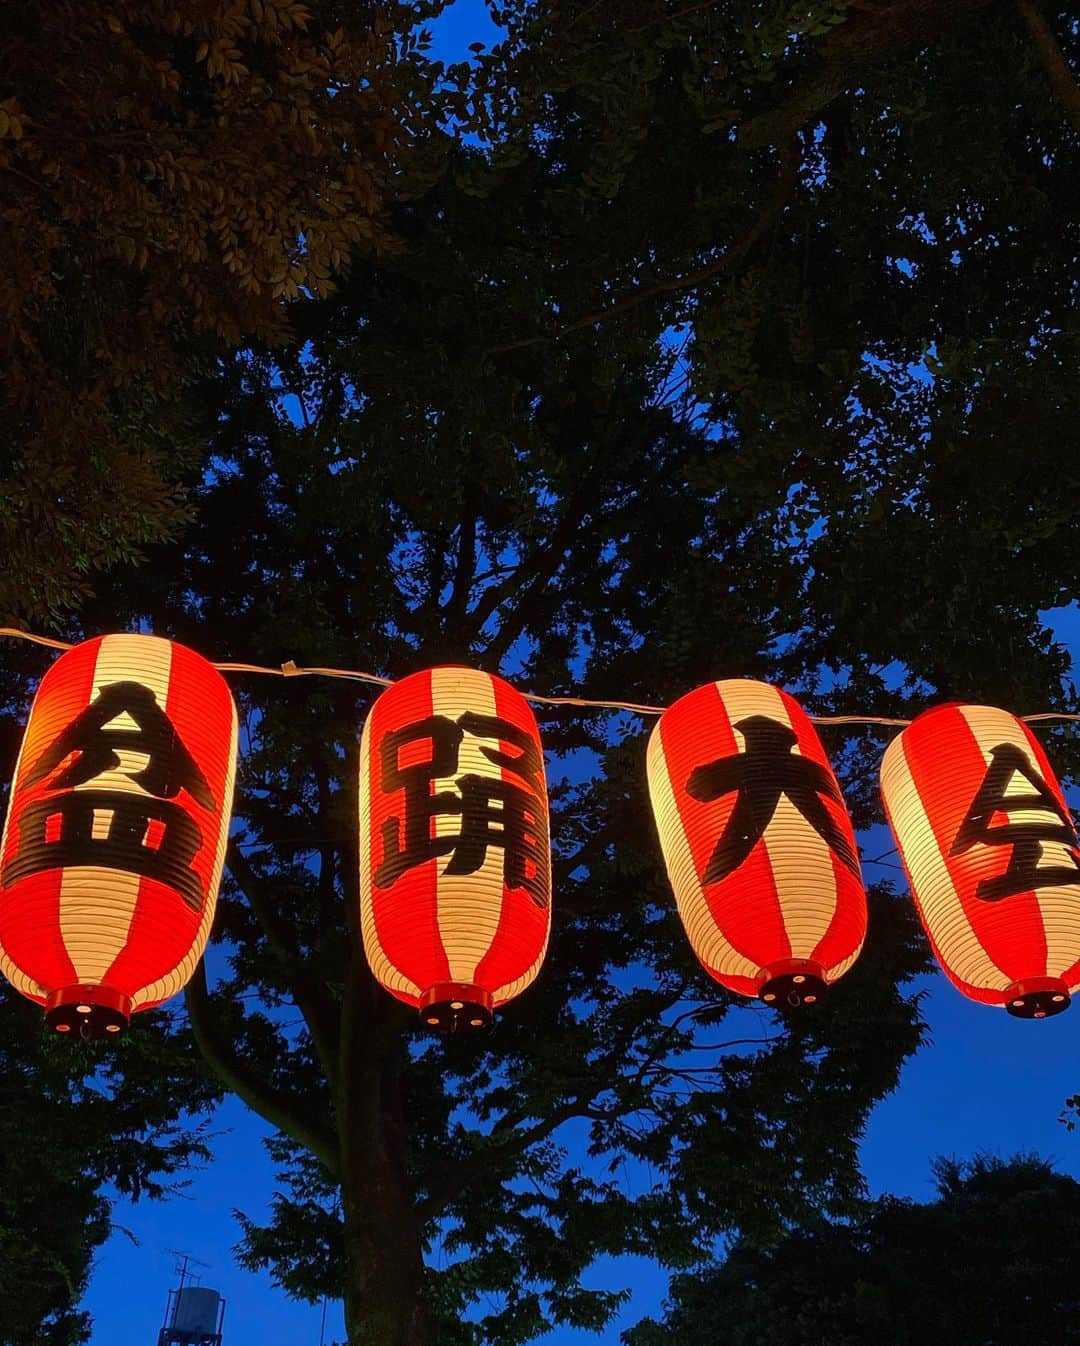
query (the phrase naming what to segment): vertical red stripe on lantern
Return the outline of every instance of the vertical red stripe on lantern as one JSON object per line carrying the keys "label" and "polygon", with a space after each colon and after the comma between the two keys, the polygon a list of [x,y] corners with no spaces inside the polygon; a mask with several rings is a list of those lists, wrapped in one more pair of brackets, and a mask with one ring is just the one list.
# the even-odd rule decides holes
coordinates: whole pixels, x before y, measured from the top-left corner
{"label": "vertical red stripe on lantern", "polygon": [[[1070,988],[1080,985],[1080,901],[1074,901],[1066,889],[1037,894],[1047,947],[1047,975],[1061,978]],[[1041,743],[1026,723],[1020,720],[1019,725],[1040,773],[1054,796],[1064,816],[1071,821],[1072,815],[1053,768]]]}
{"label": "vertical red stripe on lantern", "polygon": [[[681,698],[661,717],[659,727],[669,774],[676,785],[676,803],[710,917],[738,953],[759,968],[792,955],[764,837],[758,840],[740,868],[738,883],[707,884],[702,880],[717,842],[727,829],[739,794],[729,791],[709,801],[697,801],[687,793],[685,786],[694,768],[710,762],[737,756],[741,746],[735,734],[717,684],[713,682]],[[748,891],[755,895],[752,910],[745,901]]]}
{"label": "vertical red stripe on lantern", "polygon": [[[365,724],[363,755],[370,802],[370,821],[365,839],[368,863],[362,867],[362,881],[369,883],[371,923],[365,926],[365,934],[376,975],[391,976],[396,968],[394,994],[412,1005],[418,1005],[422,986],[450,980],[449,965],[439,930],[436,887],[438,864],[434,858],[423,863],[392,887],[382,887],[371,880],[387,856],[387,838],[392,834],[395,847],[405,847],[405,790],[383,790],[382,751],[386,734],[404,725],[428,719],[433,714],[431,674],[424,671],[396,683],[393,703],[378,697]],[[430,740],[415,740],[397,754],[398,765],[405,766],[422,759],[431,745]]]}
{"label": "vertical red stripe on lantern", "polygon": [[890,744],[881,766],[883,798],[919,911],[943,969],[958,988],[975,1000],[1005,1006],[1022,1017],[1044,1017],[1066,1007],[1080,967],[1080,855],[1070,815],[1047,758],[1029,729],[1012,714],[992,707],[952,704],[925,711]]}
{"label": "vertical red stripe on lantern", "polygon": [[[811,956],[827,970],[830,982],[848,969],[861,951],[867,928],[866,900],[861,874],[850,867],[833,848],[827,848],[836,892],[836,899],[829,926]],[[782,690],[780,694],[788,713],[790,723],[797,736],[799,753],[825,766],[836,787],[836,797],[820,796],[822,805],[831,816],[838,832],[844,836],[854,854],[857,850],[853,827],[834,772],[812,722],[792,696]]]}
{"label": "vertical red stripe on lantern", "polygon": [[421,1007],[425,1021],[441,1028],[474,1026],[490,1017],[490,1010],[524,990],[540,969],[550,927],[550,854],[542,753],[534,716],[521,695],[499,678],[473,670],[445,666],[405,678],[383,693],[372,708],[362,736],[360,793],[361,927],[369,963],[378,981],[397,998]]}
{"label": "vertical red stripe on lantern", "polygon": [[[131,995],[136,1008],[147,1007],[174,993],[172,974],[187,962],[183,983],[205,947],[215,908],[227,834],[236,748],[235,706],[226,683],[201,656],[183,646],[172,643],[165,710],[177,734],[211,785],[215,806],[205,807],[188,794],[182,795],[185,807],[204,839],[190,863],[207,898],[198,911],[179,899],[167,884],[146,876],[141,877],[128,940],[106,974],[106,983]],[[165,829],[155,828],[160,845]],[[220,797],[227,790],[230,799]]]}
{"label": "vertical red stripe on lantern", "polygon": [[651,737],[648,754],[650,793],[668,873],[689,939],[705,969],[731,990],[792,1004],[813,1000],[853,963],[865,936],[866,910],[853,833],[835,778],[813,726],[792,698],[777,689],[745,678],[704,686],[681,698],[663,714]]}
{"label": "vertical red stripe on lantern", "polygon": [[[78,978],[61,935],[59,911],[62,870],[52,869],[37,873],[32,882],[24,881],[24,892],[18,904],[7,899],[0,885],[0,968],[16,988],[39,1003],[44,1003],[50,989],[74,983]],[[29,786],[25,779],[47,747],[92,698],[95,665],[102,638],[96,638],[69,650],[46,671],[38,688],[16,766],[4,829],[0,875],[7,869],[18,848],[20,833],[18,820],[26,808],[49,795],[47,778]],[[47,824],[46,837],[56,830]]]}
{"label": "vertical red stripe on lantern", "polygon": [[940,852],[952,875],[965,918],[991,962],[1003,973],[1007,984],[1018,979],[1025,967],[1031,975],[1045,975],[1046,945],[1036,899],[1031,892],[1019,894],[1006,905],[985,903],[975,896],[975,872],[983,869],[977,857],[951,859],[950,850],[988,768],[982,750],[958,706],[944,707],[929,720],[920,715],[905,734],[904,751],[913,777],[919,783],[923,804]]}
{"label": "vertical red stripe on lantern", "polygon": [[[533,979],[546,951],[550,921],[549,908],[539,908],[526,889],[504,888],[499,924],[490,948],[476,968],[475,979],[481,986],[491,986],[494,1003],[499,1004],[517,993],[516,983],[523,978]],[[529,735],[537,737],[536,719],[523,697],[501,679],[493,679],[496,714]],[[540,852],[547,867],[547,874],[539,874],[537,864],[526,862],[529,872],[545,879],[550,892],[550,867],[547,811],[542,778],[538,798],[534,829]],[[521,778],[511,769],[502,767],[501,780],[512,785]],[[521,750],[507,740],[500,740],[500,751],[513,757]]]}

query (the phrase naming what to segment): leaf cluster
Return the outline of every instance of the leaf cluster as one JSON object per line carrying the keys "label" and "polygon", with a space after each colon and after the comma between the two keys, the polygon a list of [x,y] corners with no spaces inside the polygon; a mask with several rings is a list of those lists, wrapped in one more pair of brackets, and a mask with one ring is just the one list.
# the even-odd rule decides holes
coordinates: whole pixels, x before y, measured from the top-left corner
{"label": "leaf cluster", "polygon": [[738,1244],[720,1266],[676,1280],[663,1322],[644,1322],[623,1336],[627,1346],[743,1346],[769,1339],[803,1346],[827,1340],[841,1346],[912,1346],[928,1340],[947,1340],[966,1346],[1009,1341],[1028,1346],[1051,1340],[1070,1344],[1077,1340],[1075,1282],[1072,1271],[1080,1242],[1080,1184],[1033,1156],[1008,1160],[980,1157],[968,1163],[941,1160],[935,1165],[938,1199],[924,1204],[886,1196],[870,1204],[856,1220],[842,1224],[818,1221],[797,1230],[768,1252]]}
{"label": "leaf cluster", "polygon": [[185,1170],[208,1156],[210,1136],[195,1120],[221,1096],[193,1051],[189,1034],[173,1029],[166,1014],[149,1015],[114,1052],[61,1040],[43,1030],[39,1010],[5,986],[0,1021],[0,1340],[13,1346],[75,1346],[89,1337],[90,1316],[78,1307],[90,1273],[93,1255],[113,1230],[108,1190],[133,1200],[166,1198],[182,1187]]}
{"label": "leaf cluster", "polygon": [[247,339],[279,340],[286,330],[285,303],[300,294],[327,294],[354,249],[375,253],[394,246],[385,211],[389,179],[400,179],[427,85],[413,62],[415,6],[260,0],[208,0],[181,6],[162,0],[52,1],[5,7],[0,79],[0,351],[4,445],[0,455],[0,534],[9,563],[0,582],[0,615],[37,618],[62,612],[87,591],[91,572],[136,557],[142,544],[176,535],[186,516],[183,494],[208,418],[198,405],[216,354]]}

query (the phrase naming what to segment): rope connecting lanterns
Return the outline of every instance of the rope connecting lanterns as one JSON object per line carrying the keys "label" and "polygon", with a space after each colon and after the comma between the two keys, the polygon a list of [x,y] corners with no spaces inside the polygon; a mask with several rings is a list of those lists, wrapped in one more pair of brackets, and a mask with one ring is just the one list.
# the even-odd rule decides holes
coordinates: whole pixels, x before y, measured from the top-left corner
{"label": "rope connecting lanterns", "polygon": [[[0,968],[20,992],[43,1006],[52,1028],[86,1037],[120,1033],[133,1013],[161,1003],[188,982],[209,937],[228,834],[237,745],[236,709],[220,671],[356,677],[385,686],[362,728],[359,774],[359,926],[376,981],[439,1032],[478,1028],[537,979],[551,931],[551,854],[543,750],[527,696],[496,676],[462,667],[439,667],[395,681],[346,670],[211,664],[182,645],[147,635],[109,635],[74,647],[31,636],[66,649],[40,682],[20,751],[0,851]],[[701,686],[668,707],[531,696],[532,701],[660,715],[646,749],[648,787],[668,876],[689,942],[706,971],[728,989],[781,1009],[815,1005],[857,959],[866,933],[866,903],[852,823],[813,721],[786,692],[759,681],[731,679]],[[849,716],[816,721],[902,726],[882,761],[882,794],[921,917],[946,974],[964,994],[1020,1017],[1045,1018],[1066,1008],[1080,981],[1080,844],[1059,783],[1029,725],[1003,709],[947,704],[912,721]],[[1027,720],[1080,718],[1048,712]]]}
{"label": "rope connecting lanterns", "polygon": [[89,641],[64,654],[46,673],[35,697],[15,773],[0,860],[0,968],[19,991],[45,1007],[47,1021],[59,1031],[90,1037],[122,1031],[133,1012],[153,1007],[179,990],[190,977],[210,935],[226,843],[235,771],[237,718],[225,679],[205,660],[181,645],[147,635],[115,635]]}
{"label": "rope connecting lanterns", "polygon": [[486,1025],[496,1007],[519,995],[537,976],[547,948],[551,922],[549,819],[543,756],[536,719],[519,692],[498,677],[465,668],[443,667],[409,676],[379,696],[364,726],[360,757],[360,916],[366,953],[376,980],[396,997],[418,1008],[426,1025],[443,1031]]}
{"label": "rope connecting lanterns", "polygon": [[791,1007],[816,1003],[857,958],[866,931],[866,901],[852,826],[836,779],[814,728],[794,699],[774,687],[753,680],[733,679],[706,685],[682,697],[661,716],[650,737],[647,760],[649,790],[665,862],[687,937],[704,968],[730,991]]}

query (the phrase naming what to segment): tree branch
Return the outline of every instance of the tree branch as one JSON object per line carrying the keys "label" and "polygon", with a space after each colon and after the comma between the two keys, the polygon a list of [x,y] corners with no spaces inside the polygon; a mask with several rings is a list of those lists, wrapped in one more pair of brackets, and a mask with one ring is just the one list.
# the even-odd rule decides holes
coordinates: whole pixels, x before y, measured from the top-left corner
{"label": "tree branch", "polygon": [[586,473],[584,478],[566,504],[563,517],[550,532],[543,543],[537,546],[530,556],[514,567],[505,580],[488,588],[480,595],[476,604],[468,615],[468,638],[470,643],[478,637],[485,624],[505,599],[535,583],[537,577],[557,569],[581,524],[581,520],[593,482],[590,474]]}
{"label": "tree branch", "polygon": [[780,155],[778,178],[770,198],[750,229],[724,251],[702,266],[682,275],[653,281],[625,294],[603,307],[587,313],[555,330],[552,334],[527,338],[489,348],[484,352],[484,356],[503,353],[563,339],[572,333],[622,315],[661,295],[693,288],[707,280],[730,272],[777,223],[793,193],[797,183],[799,159],[799,147],[793,133],[786,141]]}
{"label": "tree branch", "polygon": [[418,1203],[417,1212],[421,1226],[437,1216],[451,1202],[463,1194],[476,1179],[497,1169],[503,1161],[513,1157],[551,1134],[566,1121],[589,1114],[588,1102],[576,1099],[555,1110],[533,1126],[521,1132],[512,1127],[502,1140],[494,1139],[499,1133],[497,1128],[492,1137],[493,1143],[486,1144],[459,1162],[442,1184],[434,1189],[425,1200]]}
{"label": "tree branch", "polygon": [[995,0],[901,0],[884,6],[858,5],[844,22],[819,43],[815,49],[820,59],[810,73],[795,85],[781,105],[749,120],[738,132],[738,143],[746,148],[758,148],[787,141],[847,89],[855,87],[868,69],[913,46],[924,45]]}
{"label": "tree branch", "polygon": [[[580,1095],[556,1108],[532,1126],[521,1131],[517,1128],[522,1113],[506,1115],[479,1149],[456,1164],[440,1186],[434,1188],[417,1207],[420,1225],[437,1217],[447,1205],[465,1192],[477,1178],[489,1176],[504,1163],[550,1135],[566,1121],[579,1117],[613,1120],[618,1114],[607,1110],[601,1111],[591,1106],[593,1101],[616,1082],[626,1062],[629,1046],[640,1025],[632,1023],[615,1037],[611,1051],[590,1066],[590,1089],[585,1096]],[[686,982],[666,993],[655,1011],[660,1014],[680,997]],[[670,1033],[665,1031],[664,1042],[670,1040]]]}
{"label": "tree branch", "polygon": [[568,537],[564,545],[554,545],[546,548],[541,564],[535,567],[531,579],[521,591],[512,609],[500,623],[498,630],[485,648],[485,655],[496,668],[505,656],[510,646],[530,623],[546,590],[565,560],[572,538]]}
{"label": "tree branch", "polygon": [[227,853],[227,863],[230,874],[242,891],[261,926],[274,953],[286,974],[294,1002],[302,1014],[331,1087],[335,1082],[339,1056],[339,1010],[325,985],[304,966],[304,956],[298,945],[292,928],[277,911],[265,879],[257,873],[251,863],[234,842],[230,840]]}
{"label": "tree branch", "polygon": [[339,1171],[337,1138],[329,1127],[323,1127],[299,1112],[296,1097],[275,1087],[256,1073],[249,1062],[237,1052],[218,1022],[207,983],[204,963],[200,959],[185,992],[185,1000],[195,1040],[205,1060],[223,1083],[266,1121],[309,1150],[336,1177]]}
{"label": "tree branch", "polygon": [[1070,70],[1060,46],[1040,10],[1037,0],[1018,0],[1020,10],[1050,81],[1054,95],[1067,111],[1075,128],[1080,132],[1080,90]]}
{"label": "tree branch", "polygon": [[452,590],[444,610],[448,622],[462,619],[466,611],[468,599],[475,576],[476,564],[477,512],[468,498],[465,503],[466,512],[460,523],[457,555]]}

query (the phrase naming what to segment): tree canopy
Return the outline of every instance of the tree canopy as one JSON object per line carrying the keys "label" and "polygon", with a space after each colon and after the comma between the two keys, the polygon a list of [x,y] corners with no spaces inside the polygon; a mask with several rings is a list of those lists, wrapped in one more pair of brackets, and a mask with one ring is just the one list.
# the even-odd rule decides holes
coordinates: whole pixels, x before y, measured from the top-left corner
{"label": "tree canopy", "polygon": [[391,245],[385,222],[386,185],[424,92],[407,78],[410,23],[431,6],[307,4],[294,0],[210,0],[179,6],[163,0],[113,0],[84,4],[50,0],[36,5],[5,4],[0,75],[0,352],[5,440],[0,466],[0,533],[8,563],[0,580],[0,616],[61,616],[85,593],[93,570],[135,557],[144,543],[175,535],[185,516],[182,486],[206,428],[194,389],[221,349],[252,338],[274,339],[286,330],[286,302],[301,292],[326,293],[354,249],[377,252]]}
{"label": "tree canopy", "polygon": [[131,1199],[166,1197],[184,1183],[183,1171],[209,1154],[206,1138],[196,1119],[221,1096],[194,1054],[189,1035],[165,1043],[164,1024],[143,1025],[107,1060],[84,1045],[61,1043],[41,1034],[39,1010],[5,985],[0,1002],[0,1340],[13,1346],[75,1346],[89,1337],[90,1316],[77,1306],[87,1283],[94,1253],[113,1230],[105,1188]]}
{"label": "tree canopy", "polygon": [[[1075,704],[1067,662],[1039,615],[1077,593],[1071,478],[1076,469],[1075,303],[1077,132],[1069,116],[1080,35],[1068,11],[984,0],[704,4],[659,0],[522,0],[493,9],[508,37],[470,65],[442,66],[410,47],[408,64],[439,109],[410,127],[409,169],[387,186],[385,248],[357,246],[334,293],[304,282],[279,328],[214,366],[202,456],[186,469],[191,511],[181,534],[98,581],[72,633],[146,624],[217,659],[355,667],[394,677],[440,661],[472,662],[540,692],[663,701],[708,679],[741,674],[782,682],[819,710],[900,712],[955,693],[1026,709]],[[245,751],[217,935],[226,975],[196,974],[186,1001],[196,1042],[218,1079],[274,1125],[281,1183],[269,1222],[244,1224],[241,1255],[300,1297],[344,1296],[351,1346],[517,1346],[556,1322],[602,1328],[620,1295],[582,1287],[582,1271],[603,1252],[643,1252],[674,1268],[699,1263],[727,1235],[766,1243],[817,1214],[855,1216],[862,1191],[855,1150],[866,1117],[922,1037],[911,978],[927,964],[906,900],[876,887],[868,950],[817,1014],[790,1020],[736,1003],[696,968],[674,914],[644,801],[644,723],[579,712],[545,714],[557,857],[554,937],[542,978],[487,1034],[443,1042],[417,1035],[412,1016],[372,983],[356,932],[356,738],[370,695],[350,682],[236,678]],[[877,733],[832,731],[828,745],[860,823],[876,821]],[[122,326],[132,311],[122,289],[101,313]]]}
{"label": "tree canopy", "polygon": [[780,1340],[792,1346],[815,1346],[824,1340],[839,1346],[914,1346],[927,1341],[950,1341],[959,1346],[1039,1346],[1046,1341],[1077,1342],[1075,1263],[1080,1247],[1080,1184],[1033,1156],[1006,1161],[980,1157],[968,1163],[939,1160],[935,1166],[938,1199],[924,1204],[887,1197],[874,1202],[858,1220],[847,1224],[821,1223],[794,1231],[770,1251],[736,1245],[719,1267],[676,1278],[664,1323],[643,1323],[623,1337],[628,1346],[742,1346]]}

